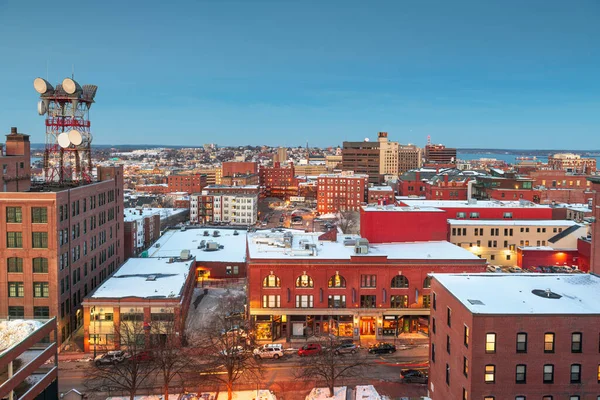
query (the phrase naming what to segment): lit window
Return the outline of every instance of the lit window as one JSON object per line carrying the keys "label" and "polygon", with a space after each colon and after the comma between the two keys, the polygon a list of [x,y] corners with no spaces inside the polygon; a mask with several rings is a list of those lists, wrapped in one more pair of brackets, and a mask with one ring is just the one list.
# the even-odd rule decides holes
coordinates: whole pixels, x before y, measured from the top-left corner
{"label": "lit window", "polygon": [[494,333],[489,333],[487,334],[486,335],[486,341],[485,352],[488,353],[495,353],[496,351],[496,334]]}
{"label": "lit window", "polygon": [[485,372],[484,379],[486,383],[495,383],[495,365],[486,365],[485,368]]}
{"label": "lit window", "polygon": [[544,352],[547,353],[554,353],[554,337],[555,337],[554,333],[546,333],[544,336]]}

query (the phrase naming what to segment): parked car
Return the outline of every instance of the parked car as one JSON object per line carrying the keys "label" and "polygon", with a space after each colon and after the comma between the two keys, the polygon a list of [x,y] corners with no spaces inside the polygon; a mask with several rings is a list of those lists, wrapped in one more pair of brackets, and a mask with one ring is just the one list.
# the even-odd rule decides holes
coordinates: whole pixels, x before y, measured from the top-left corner
{"label": "parked car", "polygon": [[369,345],[368,352],[371,354],[382,354],[386,353],[390,354],[395,352],[396,350],[396,346],[390,343],[382,342],[378,343],[376,343],[370,346]]}
{"label": "parked car", "polygon": [[525,272],[519,267],[517,266],[513,266],[508,268],[509,272],[514,273],[521,273]]}
{"label": "parked car", "polygon": [[496,266],[488,265],[486,268],[487,272],[499,273],[503,271],[502,270],[500,267]]}
{"label": "parked car", "polygon": [[130,355],[123,351],[120,350],[116,351],[110,351],[104,354],[97,356],[94,360],[95,365],[98,366],[107,365],[111,365],[121,363],[125,361],[130,358]]}
{"label": "parked car", "polygon": [[353,343],[343,343],[334,348],[334,353],[337,355],[350,353],[351,354],[355,354],[357,351],[357,346]]}
{"label": "parked car", "polygon": [[241,357],[246,350],[243,346],[235,346],[230,349],[225,349],[220,352],[223,356],[230,356],[230,355],[234,357]]}
{"label": "parked car", "polygon": [[406,383],[421,383],[425,384],[428,383],[428,374],[423,370],[408,369],[401,371],[400,378]]}
{"label": "parked car", "polygon": [[277,359],[283,356],[283,346],[280,344],[267,344],[254,349],[253,353],[255,358],[259,359],[268,358]]}
{"label": "parked car", "polygon": [[136,361],[139,362],[149,362],[154,360],[154,356],[152,352],[150,351],[140,351],[132,356],[131,359]]}
{"label": "parked car", "polygon": [[302,357],[307,356],[316,355],[322,352],[322,347],[320,344],[316,343],[310,343],[301,347],[298,351],[298,355]]}
{"label": "parked car", "polygon": [[247,337],[247,333],[243,328],[236,326],[235,326],[225,332],[224,328],[221,332],[222,336],[223,335],[242,337]]}

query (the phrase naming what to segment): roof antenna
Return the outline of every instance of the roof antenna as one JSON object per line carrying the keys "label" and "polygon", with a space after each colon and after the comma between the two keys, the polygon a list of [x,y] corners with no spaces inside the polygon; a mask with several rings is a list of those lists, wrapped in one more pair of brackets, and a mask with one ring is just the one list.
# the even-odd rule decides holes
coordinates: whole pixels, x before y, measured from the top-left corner
{"label": "roof antenna", "polygon": [[74,79],[74,64],[72,64],[72,79]]}

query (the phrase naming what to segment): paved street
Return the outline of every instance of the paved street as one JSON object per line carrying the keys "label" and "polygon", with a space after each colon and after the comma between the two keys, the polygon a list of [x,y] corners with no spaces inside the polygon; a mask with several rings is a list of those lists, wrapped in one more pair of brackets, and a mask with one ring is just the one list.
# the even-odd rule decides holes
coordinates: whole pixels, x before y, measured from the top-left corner
{"label": "paved street", "polygon": [[[338,384],[373,384],[384,392],[388,391],[392,398],[401,394],[405,396],[417,396],[425,393],[425,385],[413,384],[403,384],[399,382],[400,370],[414,364],[423,364],[428,358],[428,347],[418,346],[417,347],[401,350],[391,355],[378,356],[366,354],[366,350],[362,350],[355,356],[349,355],[341,356],[341,360],[350,357],[364,357],[367,363],[364,373],[364,379],[348,381],[342,381]],[[263,360],[264,376],[262,388],[269,388],[279,395],[283,394],[286,399],[302,398],[316,383],[298,381],[294,375],[300,365],[300,358],[296,355],[287,355],[281,360]],[[59,368],[59,391],[64,392],[72,388],[87,392],[85,384],[86,379],[93,376],[95,369],[91,362],[77,361],[61,362]],[[236,389],[255,389],[257,385],[237,383]],[[217,388],[209,384],[199,390],[216,390]],[[150,389],[145,389],[143,393],[157,391]],[[96,398],[102,398],[103,394],[96,393]],[[190,377],[186,382],[197,380]]]}

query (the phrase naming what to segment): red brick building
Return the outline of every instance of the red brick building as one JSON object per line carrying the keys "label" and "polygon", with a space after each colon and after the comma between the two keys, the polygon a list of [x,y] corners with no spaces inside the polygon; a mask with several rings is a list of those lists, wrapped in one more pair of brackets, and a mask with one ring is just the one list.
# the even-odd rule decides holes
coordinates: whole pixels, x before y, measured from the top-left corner
{"label": "red brick building", "polygon": [[338,174],[323,174],[319,176],[317,183],[317,209],[319,213],[335,213],[339,211],[358,211],[363,204],[367,201],[368,187],[368,176],[344,172]]}
{"label": "red brick building", "polygon": [[389,204],[393,205],[395,202],[395,196],[394,189],[390,186],[374,186],[368,188],[368,204],[374,204],[387,205]]}
{"label": "red brick building", "polygon": [[0,315],[15,318],[25,318],[57,316],[59,335],[56,342],[61,343],[83,323],[81,302],[86,295],[106,279],[124,261],[123,222],[123,167],[98,167],[98,182],[76,187],[47,185],[31,187],[30,191],[0,193],[0,237],[4,238],[0,243],[0,295]]}
{"label": "red brick building", "polygon": [[473,197],[480,200],[488,200],[492,199],[499,200],[524,200],[536,203],[540,203],[541,199],[541,191],[533,186],[534,180],[530,178],[514,176],[478,176],[476,181],[473,185]]}
{"label": "red brick building", "polygon": [[258,340],[274,340],[281,337],[291,340],[304,340],[311,335],[328,333],[355,339],[392,339],[406,332],[421,332],[427,334],[429,330],[428,322],[430,295],[428,274],[432,272],[485,271],[485,262],[467,251],[444,241],[430,242],[371,244],[365,239],[346,240],[331,231],[320,236],[316,233],[260,231],[248,234],[248,296],[249,312]]}
{"label": "red brick building", "polygon": [[136,185],[135,188],[136,191],[139,192],[154,194],[166,194],[170,192],[167,184],[144,184],[142,185]]}
{"label": "red brick building", "polygon": [[563,170],[570,173],[589,174],[595,173],[597,169],[597,163],[595,158],[583,158],[579,155],[575,154],[564,153],[560,154],[555,154],[548,157],[548,165],[551,169],[558,170]]}
{"label": "red brick building", "polygon": [[587,179],[591,184],[594,195],[592,200],[593,222],[591,222],[592,234],[590,246],[590,271],[600,275],[600,177],[591,177]]}
{"label": "red brick building", "polygon": [[444,145],[440,144],[429,144],[425,146],[424,153],[425,162],[433,164],[456,164],[456,156],[457,152],[456,148],[449,148]]}
{"label": "red brick building", "polygon": [[17,132],[17,128],[13,127],[10,134],[6,135],[6,144],[4,150],[1,143],[0,147],[0,192],[18,192],[27,191],[30,186],[31,171],[30,166],[30,148],[29,135],[22,134]]}
{"label": "red brick building", "polygon": [[598,343],[600,320],[600,277],[586,274],[434,274],[431,283],[431,318],[429,396],[432,400],[465,399],[501,400],[508,399],[570,399],[589,400],[597,398],[599,365],[598,358]]}
{"label": "red brick building", "polygon": [[255,162],[223,162],[222,167],[222,177],[225,177],[238,175],[257,174],[258,172],[258,164]]}
{"label": "red brick building", "polygon": [[261,195],[265,197],[277,197],[283,199],[289,199],[290,196],[298,196],[298,182],[295,177],[295,169],[293,163],[283,167],[280,163],[276,162],[272,167],[261,166],[259,170],[259,181],[261,188]]}
{"label": "red brick building", "polygon": [[435,175],[431,180],[423,182],[425,189],[425,198],[429,200],[467,200],[468,192],[468,182],[472,179],[464,175],[450,176],[449,174]]}
{"label": "red brick building", "polygon": [[189,194],[194,193],[200,192],[203,188],[207,186],[206,175],[200,174],[176,174],[168,176],[168,193],[177,192],[185,192]]}

